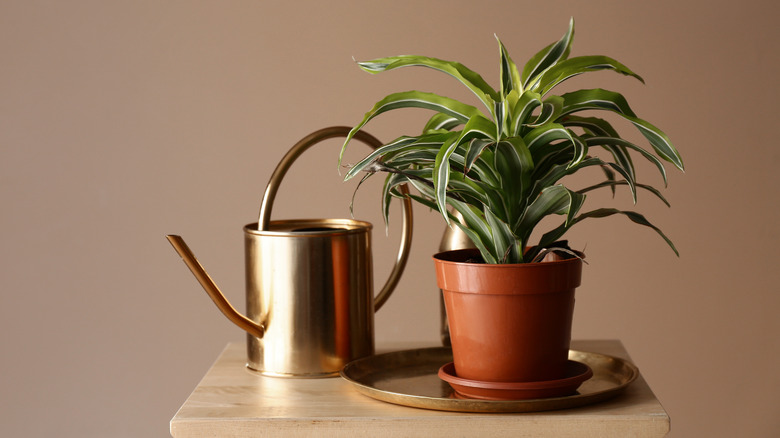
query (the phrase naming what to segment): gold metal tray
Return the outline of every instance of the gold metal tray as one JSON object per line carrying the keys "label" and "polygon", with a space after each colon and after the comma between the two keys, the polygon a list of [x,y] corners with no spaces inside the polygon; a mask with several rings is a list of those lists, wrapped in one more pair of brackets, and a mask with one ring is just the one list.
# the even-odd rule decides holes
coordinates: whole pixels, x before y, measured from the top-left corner
{"label": "gold metal tray", "polygon": [[615,357],[602,354],[570,350],[569,359],[588,364],[594,372],[593,377],[583,383],[575,395],[543,399],[508,401],[488,401],[456,398],[451,387],[437,376],[438,369],[445,363],[452,361],[452,349],[440,347],[392,352],[363,358],[347,364],[341,372],[342,377],[351,383],[360,393],[381,401],[412,407],[448,411],[483,413],[519,413],[572,408],[604,401],[618,395],[639,376],[638,369],[628,361]]}

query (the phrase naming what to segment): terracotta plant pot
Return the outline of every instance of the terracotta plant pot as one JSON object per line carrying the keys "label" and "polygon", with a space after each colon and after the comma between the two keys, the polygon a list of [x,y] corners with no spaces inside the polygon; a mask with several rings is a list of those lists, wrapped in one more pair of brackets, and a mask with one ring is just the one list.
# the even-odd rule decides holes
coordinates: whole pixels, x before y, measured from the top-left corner
{"label": "terracotta plant pot", "polygon": [[455,370],[459,378],[490,382],[525,382],[555,380],[565,377],[569,351],[574,304],[574,290],[581,282],[582,262],[579,258],[526,264],[498,265],[464,262],[478,255],[478,250],[467,249],[443,252],[434,256],[438,286],[443,292],[450,328]]}

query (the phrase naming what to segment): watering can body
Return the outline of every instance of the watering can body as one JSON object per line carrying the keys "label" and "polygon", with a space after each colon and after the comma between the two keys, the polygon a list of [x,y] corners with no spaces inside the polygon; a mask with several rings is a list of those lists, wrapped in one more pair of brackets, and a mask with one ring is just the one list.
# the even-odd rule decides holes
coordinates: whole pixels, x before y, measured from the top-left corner
{"label": "watering can body", "polygon": [[244,227],[246,267],[246,310],[248,319],[264,322],[265,332],[262,338],[247,333],[248,366],[266,374],[280,376],[314,377],[336,373],[350,360],[374,354],[374,307],[371,244],[371,223],[344,219],[302,220],[272,221],[266,230],[259,231],[254,223]]}
{"label": "watering can body", "polygon": [[[271,208],[280,183],[290,165],[305,150],[326,138],[347,136],[349,127],[333,127],[314,132],[297,143],[281,160],[274,172],[264,194],[258,222],[244,226],[246,289],[246,317],[234,309],[208,275],[180,236],[167,235],[169,241],[225,316],[247,332],[247,366],[266,375],[282,377],[318,377],[335,376],[348,362],[374,353],[374,314],[389,297],[399,280],[406,263],[411,242],[411,203],[408,198],[403,200],[403,208],[401,242],[394,267],[379,294],[374,297],[370,223],[351,219],[318,219],[270,220]],[[358,132],[355,138],[375,148],[381,146],[380,142],[366,133]]]}

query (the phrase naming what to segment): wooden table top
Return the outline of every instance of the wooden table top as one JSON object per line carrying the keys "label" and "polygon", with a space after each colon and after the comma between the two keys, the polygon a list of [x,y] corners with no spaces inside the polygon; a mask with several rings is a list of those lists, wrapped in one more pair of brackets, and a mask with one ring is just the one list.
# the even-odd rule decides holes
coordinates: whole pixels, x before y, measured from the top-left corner
{"label": "wooden table top", "polygon": [[[608,401],[588,406],[566,410],[516,414],[481,414],[446,412],[414,408],[385,403],[358,393],[350,383],[340,378],[308,379],[291,379],[267,377],[246,368],[245,343],[234,342],[228,345],[170,422],[171,434],[175,437],[204,437],[208,436],[255,437],[366,437],[400,436],[439,437],[467,436],[516,437],[661,437],[669,433],[670,418],[641,376],[619,396]],[[572,341],[572,349],[631,359],[619,340],[600,341]],[[421,347],[425,345],[395,345],[380,351],[388,351]]]}

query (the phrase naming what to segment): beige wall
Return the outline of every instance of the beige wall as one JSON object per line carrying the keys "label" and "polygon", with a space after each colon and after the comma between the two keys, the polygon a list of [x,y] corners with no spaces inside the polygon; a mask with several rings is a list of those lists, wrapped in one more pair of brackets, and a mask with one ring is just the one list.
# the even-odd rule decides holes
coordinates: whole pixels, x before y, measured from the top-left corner
{"label": "beige wall", "polygon": [[[374,77],[360,71],[351,60],[415,52],[464,62],[494,83],[497,78],[496,32],[518,61],[562,35],[570,15],[578,20],[574,54],[608,54],[644,75],[647,86],[603,72],[571,84],[622,90],[638,113],[666,130],[686,158],[687,174],[672,173],[668,193],[672,210],[645,196],[638,207],[673,238],[683,255],[678,260],[653,233],[615,218],[583,224],[570,235],[573,245],[586,248],[590,262],[577,297],[575,338],[621,338],[672,418],[673,437],[780,435],[778,359],[778,185],[780,181],[777,134],[778,8],[771,1],[705,2],[662,1],[478,2],[380,2],[0,1],[0,343],[0,436],[164,436],[174,413],[226,343],[244,337],[219,314],[164,240],[164,233],[181,233],[229,297],[243,308],[241,226],[255,220],[262,189],[281,154],[304,134],[324,126],[356,123],[373,102],[390,91],[418,88],[462,97],[459,84],[429,71],[404,70]],[[437,341],[438,301],[430,259],[444,228],[436,215],[418,207],[412,261],[396,295],[377,317],[377,339]],[[353,185],[342,185],[336,172],[336,141],[302,158],[284,184],[274,217],[345,217]],[[384,239],[374,186],[363,191],[356,214],[375,223],[377,277],[387,274],[396,239]],[[412,111],[373,122],[367,130],[383,139],[420,128],[423,113]],[[648,182],[659,183],[651,169],[642,170]]]}

